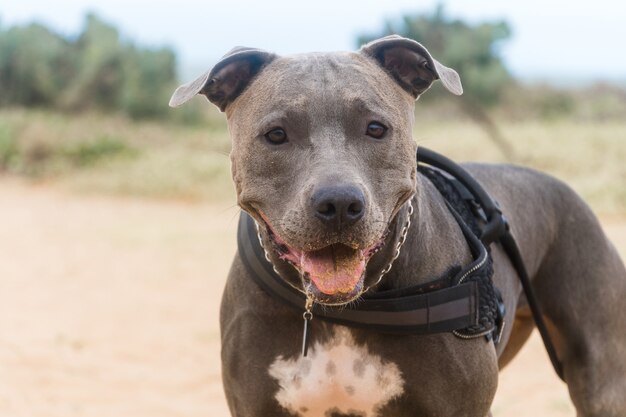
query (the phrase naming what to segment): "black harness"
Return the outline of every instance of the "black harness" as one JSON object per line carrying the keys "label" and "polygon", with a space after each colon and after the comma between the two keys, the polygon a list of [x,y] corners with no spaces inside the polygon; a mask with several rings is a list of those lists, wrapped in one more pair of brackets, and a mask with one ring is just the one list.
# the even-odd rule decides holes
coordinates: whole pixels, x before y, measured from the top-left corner
{"label": "black harness", "polygon": [[[417,153],[418,170],[429,179],[443,196],[451,213],[456,220],[467,242],[474,260],[464,267],[454,266],[441,277],[427,283],[406,288],[378,292],[364,295],[358,304],[338,307],[313,305],[304,316],[305,327],[303,349],[305,355],[310,328],[308,322],[313,315],[326,321],[358,328],[365,328],[384,333],[421,335],[448,332],[465,339],[483,336],[497,344],[503,331],[505,311],[500,292],[493,283],[493,267],[489,248],[492,243],[499,242],[507,253],[517,271],[534,318],[556,372],[563,379],[561,366],[547,332],[522,259],[507,222],[498,206],[469,173],[446,157],[424,148],[420,147]],[[258,239],[255,221],[244,212],[240,218],[238,232],[238,246],[241,259],[257,284],[272,296],[301,312],[305,309],[306,298],[303,293],[292,287],[275,272],[272,265],[265,258],[265,252]]]}

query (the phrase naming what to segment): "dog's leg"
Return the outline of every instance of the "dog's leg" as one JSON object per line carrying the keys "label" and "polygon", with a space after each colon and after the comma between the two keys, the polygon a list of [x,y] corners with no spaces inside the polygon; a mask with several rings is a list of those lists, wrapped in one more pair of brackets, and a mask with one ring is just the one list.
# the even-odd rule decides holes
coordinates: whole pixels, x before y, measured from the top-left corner
{"label": "dog's leg", "polygon": [[580,417],[626,417],[626,270],[616,251],[604,234],[597,220],[586,205],[568,189],[557,190],[562,200],[560,225],[550,250],[539,270],[535,280],[535,286],[557,348],[558,355],[563,363],[565,378],[573,401]]}
{"label": "dog's leg", "polygon": [[282,309],[286,307],[271,301],[263,291],[252,282],[240,260],[235,258],[223,295],[220,314],[222,346],[222,377],[226,396],[232,417],[259,417],[263,416],[282,417],[294,417],[284,409],[274,399],[274,394],[279,388],[276,382],[270,378],[268,371],[270,363],[279,352],[283,352],[286,342],[297,347],[297,336],[299,329],[299,322],[289,323],[282,320]]}

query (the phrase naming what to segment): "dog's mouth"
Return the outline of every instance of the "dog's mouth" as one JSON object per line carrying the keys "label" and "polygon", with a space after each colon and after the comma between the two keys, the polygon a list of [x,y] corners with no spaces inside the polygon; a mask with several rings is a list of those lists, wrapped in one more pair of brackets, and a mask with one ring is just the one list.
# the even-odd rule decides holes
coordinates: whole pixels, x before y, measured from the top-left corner
{"label": "dog's mouth", "polygon": [[267,222],[265,222],[267,231],[273,248],[281,259],[291,264],[300,274],[305,291],[314,298],[316,302],[328,305],[335,305],[344,304],[354,300],[360,296],[363,291],[367,263],[371,257],[383,247],[387,232],[376,243],[364,249],[359,249],[340,243],[335,243],[317,250],[307,251],[297,249],[290,246],[274,232]]}

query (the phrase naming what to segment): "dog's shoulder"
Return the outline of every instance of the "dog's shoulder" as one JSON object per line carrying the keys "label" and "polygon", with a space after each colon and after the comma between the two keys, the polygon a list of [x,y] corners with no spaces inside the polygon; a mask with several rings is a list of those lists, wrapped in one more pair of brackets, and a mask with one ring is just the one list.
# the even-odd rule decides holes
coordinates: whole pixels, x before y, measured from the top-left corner
{"label": "dog's shoulder", "polygon": [[466,163],[461,165],[475,177],[477,181],[486,188],[488,192],[495,194],[495,197],[506,195],[515,196],[517,200],[526,197],[534,199],[536,203],[540,202],[554,204],[558,203],[579,205],[584,203],[575,191],[565,182],[550,174],[528,167],[510,164]]}
{"label": "dog's shoulder", "polygon": [[528,167],[519,165],[504,163],[502,164],[469,162],[461,164],[465,169],[478,179],[481,183],[492,184],[500,183],[511,186],[527,186],[554,187],[558,188],[563,187],[569,187],[563,182],[550,174]]}

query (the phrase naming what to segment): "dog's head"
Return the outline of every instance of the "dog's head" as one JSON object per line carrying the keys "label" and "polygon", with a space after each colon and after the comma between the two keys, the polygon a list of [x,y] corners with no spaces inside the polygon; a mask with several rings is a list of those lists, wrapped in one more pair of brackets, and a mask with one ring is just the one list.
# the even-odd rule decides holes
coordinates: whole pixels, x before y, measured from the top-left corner
{"label": "dog's head", "polygon": [[[462,94],[462,87],[457,73],[436,61],[423,46],[414,41],[396,36],[390,36],[369,43],[356,52],[316,53],[282,57],[262,50],[241,47],[233,49],[209,71],[197,79],[178,88],[170,101],[171,107],[180,105],[200,93],[226,113],[233,144],[231,156],[233,177],[240,206],[258,221],[271,257],[284,279],[313,295],[320,303],[339,304],[354,300],[385,265],[379,261],[378,272],[374,261],[366,274],[367,263],[381,249],[392,247],[397,214],[416,191],[416,145],[412,138],[414,102],[438,78],[451,93]],[[387,255],[393,250],[382,250]]]}

